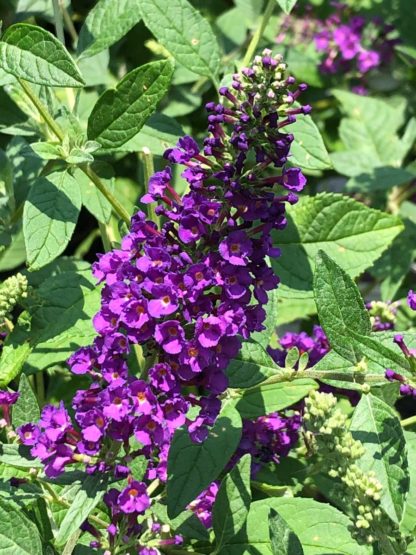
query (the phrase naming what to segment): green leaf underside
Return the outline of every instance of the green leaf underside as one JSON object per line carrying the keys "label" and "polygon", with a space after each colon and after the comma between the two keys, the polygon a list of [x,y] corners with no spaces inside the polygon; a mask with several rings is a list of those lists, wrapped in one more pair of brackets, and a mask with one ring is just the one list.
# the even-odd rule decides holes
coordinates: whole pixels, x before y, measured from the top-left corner
{"label": "green leaf underside", "polygon": [[207,439],[201,444],[194,443],[190,438],[188,430],[182,428],[176,431],[170,448],[168,462],[167,503],[169,517],[173,518],[181,513],[190,502],[194,500],[203,489],[216,479],[227,463],[234,452],[240,440],[241,434],[241,421],[239,413],[229,404],[222,411],[215,425],[210,431]]}
{"label": "green leaf underside", "polygon": [[20,508],[7,502],[0,498],[0,550],[3,555],[43,555],[41,539],[36,525],[27,518],[23,513]]}
{"label": "green leaf underside", "polygon": [[65,544],[74,532],[75,532],[101,500],[107,488],[107,476],[96,475],[89,476],[83,481],[82,486],[76,495],[61,524],[55,539],[56,545],[61,545]]}
{"label": "green leaf underside", "polygon": [[197,74],[212,77],[217,75],[220,65],[220,52],[216,38],[209,24],[193,6],[186,0],[141,0],[141,14],[146,25],[161,44],[185,67]]}
{"label": "green leaf underside", "polygon": [[81,194],[77,181],[66,171],[56,171],[47,176],[36,179],[31,188],[24,206],[23,217],[23,227],[28,263],[32,269],[38,269],[52,261],[65,250],[75,228],[81,206]]}
{"label": "green leaf underside", "polygon": [[349,529],[352,525],[351,521],[342,513],[330,505],[318,502],[312,499],[298,498],[269,498],[252,503],[246,524],[238,534],[223,547],[221,554],[226,555],[273,555],[271,542],[269,538],[268,519],[270,509],[274,509],[287,523],[300,540],[305,555],[369,555],[371,551],[368,547],[358,545],[351,536]]}
{"label": "green leaf underside", "polygon": [[88,121],[88,138],[99,142],[103,149],[116,149],[128,141],[138,133],[149,117],[156,109],[158,103],[165,94],[171,81],[174,67],[170,59],[146,64],[130,72],[122,79],[114,90],[108,90],[101,95],[93,109]]}
{"label": "green leaf underside", "polygon": [[276,0],[278,4],[281,8],[286,14],[289,14],[294,7],[297,1],[298,0]]}
{"label": "green leaf underside", "polygon": [[37,399],[25,374],[22,374],[20,378],[19,389],[20,396],[17,401],[13,406],[12,413],[12,423],[15,428],[29,422],[35,422],[39,420],[40,416],[40,411]]}
{"label": "green leaf underside", "polygon": [[403,513],[403,508],[409,485],[409,474],[405,440],[399,420],[394,410],[381,400],[373,395],[369,394],[362,397],[354,412],[350,427],[354,438],[362,442],[366,450],[365,455],[356,462],[365,472],[373,471],[383,487],[381,505],[390,518],[399,523]]}
{"label": "green leaf underside", "polygon": [[249,510],[251,499],[250,483],[251,463],[251,459],[250,455],[246,455],[241,458],[239,462],[223,480],[215,501],[213,509],[213,527],[215,535],[217,549],[240,531],[246,520]]}
{"label": "green leaf underside", "polygon": [[82,87],[85,83],[77,67],[67,51],[57,38],[41,27],[22,23],[17,23],[8,28],[0,40],[0,67],[15,76],[36,84],[57,87]]}
{"label": "green leaf underside", "polygon": [[283,382],[265,385],[244,392],[236,406],[242,418],[255,418],[289,407],[303,398],[312,390],[317,389],[318,384],[312,380],[308,379],[298,379],[291,382]]}
{"label": "green leaf underside", "polygon": [[97,54],[110,46],[126,35],[129,30],[140,21],[140,0],[100,0],[89,13],[81,29],[77,46],[77,51],[80,59],[93,56]]}
{"label": "green leaf underside", "polygon": [[339,194],[322,193],[312,197],[303,197],[296,205],[287,207],[288,226],[274,235],[274,245],[282,250],[282,256],[273,260],[272,266],[282,281],[278,291],[282,297],[303,298],[312,298],[313,267],[317,252],[321,249],[332,258],[352,277],[356,277],[371,266],[403,228],[399,218],[367,207],[363,204]]}

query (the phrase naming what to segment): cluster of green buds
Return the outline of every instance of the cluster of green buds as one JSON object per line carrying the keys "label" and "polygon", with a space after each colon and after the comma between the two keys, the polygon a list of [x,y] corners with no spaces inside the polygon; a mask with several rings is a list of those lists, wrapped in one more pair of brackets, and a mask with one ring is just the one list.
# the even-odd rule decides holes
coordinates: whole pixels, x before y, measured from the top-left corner
{"label": "cluster of green buds", "polygon": [[0,289],[0,331],[8,328],[8,318],[15,307],[21,299],[27,297],[28,286],[28,282],[26,277],[19,273],[10,277],[4,281]]}
{"label": "cluster of green buds", "polygon": [[406,542],[402,537],[396,524],[385,514],[380,505],[382,490],[382,486],[373,472],[364,472],[355,462],[361,458],[365,451],[361,442],[354,439],[347,425],[348,418],[337,406],[337,398],[331,394],[313,391],[305,400],[305,410],[304,419],[305,437],[310,449],[316,455],[320,457],[320,468],[331,477],[337,479],[345,486],[344,499],[350,507],[354,524],[354,535],[361,543],[372,544],[376,541],[381,548],[387,542],[394,547],[392,553],[404,553],[406,546]]}

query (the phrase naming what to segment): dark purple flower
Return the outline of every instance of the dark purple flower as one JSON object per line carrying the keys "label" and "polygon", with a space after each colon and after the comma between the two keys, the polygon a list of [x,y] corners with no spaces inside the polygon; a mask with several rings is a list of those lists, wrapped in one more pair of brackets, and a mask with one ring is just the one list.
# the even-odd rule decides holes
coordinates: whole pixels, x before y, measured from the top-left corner
{"label": "dark purple flower", "polygon": [[157,172],[151,176],[148,182],[148,192],[141,198],[141,202],[146,204],[157,201],[160,198],[164,196],[166,187],[170,184],[171,176],[171,170],[168,165],[164,170]]}
{"label": "dark purple flower", "polygon": [[176,354],[180,353],[183,347],[184,337],[184,331],[180,324],[177,320],[168,320],[156,326],[155,335],[155,339],[168,354]]}
{"label": "dark purple flower", "polygon": [[252,242],[244,231],[234,231],[229,234],[227,238],[220,243],[219,247],[219,251],[223,259],[229,262],[230,264],[238,266],[246,266],[248,263],[248,257],[253,253]]}
{"label": "dark purple flower", "polygon": [[139,482],[132,480],[129,484],[118,496],[118,505],[121,511],[126,514],[133,513],[143,513],[150,507],[150,500],[146,490],[146,486],[143,482]]}

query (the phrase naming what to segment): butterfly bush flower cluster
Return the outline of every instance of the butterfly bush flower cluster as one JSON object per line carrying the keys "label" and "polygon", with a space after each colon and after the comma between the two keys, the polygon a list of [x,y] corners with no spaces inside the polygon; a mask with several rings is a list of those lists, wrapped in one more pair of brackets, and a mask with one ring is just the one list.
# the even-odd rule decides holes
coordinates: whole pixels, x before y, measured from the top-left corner
{"label": "butterfly bush flower cluster", "polygon": [[371,71],[389,64],[393,58],[394,48],[398,41],[395,37],[394,29],[391,25],[385,24],[381,18],[375,17],[368,21],[362,17],[353,14],[347,5],[339,2],[332,2],[333,12],[325,19],[320,19],[313,14],[309,5],[304,16],[299,17],[289,16],[285,19],[282,30],[276,40],[278,43],[286,41],[288,35],[292,44],[307,44],[313,42],[317,51],[323,56],[319,67],[322,73],[332,75],[346,74],[359,79],[360,83],[353,87],[354,92],[365,95],[367,91],[363,78]]}
{"label": "butterfly bush flower cluster", "polygon": [[[166,463],[172,434],[180,426],[186,425],[193,441],[203,443],[220,410],[222,395],[228,384],[225,368],[240,349],[242,340],[263,329],[268,292],[276,288],[279,281],[266,261],[281,254],[272,244],[272,233],[286,227],[285,205],[295,203],[306,182],[301,170],[288,164],[293,136],[286,129],[301,115],[310,113],[310,106],[301,106],[297,100],[307,85],[295,85],[295,79],[286,75],[286,65],[267,50],[239,74],[234,74],[231,86],[219,89],[224,103],[208,102],[208,135],[201,146],[190,136],[182,137],[175,148],[168,149],[164,156],[169,164],[150,178],[147,192],[141,200],[144,204],[157,203],[156,212],[162,222],[159,226],[139,210],[132,218],[130,232],[124,237],[120,248],[100,256],[92,268],[97,281],[103,284],[101,308],[92,322],[98,334],[92,345],[80,348],[69,360],[72,373],[90,375],[91,383],[88,389],[78,391],[73,398],[74,422],[64,406],[43,408],[40,423],[23,425],[19,430],[20,439],[44,462],[47,476],[58,476],[68,464],[83,462],[88,472],[112,472],[115,478],[127,480],[127,487],[121,491],[114,488],[106,498],[116,525],[120,514],[135,516],[144,512],[149,505],[144,483],[135,481],[129,466],[138,455],[146,457],[148,464],[144,479],[166,481]],[[297,422],[271,415],[245,425],[245,437],[238,451],[255,453],[259,461],[276,460],[278,452],[285,453],[296,438]],[[189,184],[189,191],[181,198],[172,187],[172,165],[183,166],[182,176]],[[135,354],[138,345],[147,364],[140,375],[129,372],[129,361]]]}

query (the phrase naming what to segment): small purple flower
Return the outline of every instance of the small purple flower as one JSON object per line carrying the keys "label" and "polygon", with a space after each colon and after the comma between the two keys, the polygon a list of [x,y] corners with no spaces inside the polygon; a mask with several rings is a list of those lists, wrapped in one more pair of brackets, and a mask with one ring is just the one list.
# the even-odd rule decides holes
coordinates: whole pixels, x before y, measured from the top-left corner
{"label": "small purple flower", "polygon": [[176,354],[180,353],[183,347],[184,337],[185,339],[184,331],[180,324],[177,320],[168,320],[156,326],[155,335],[155,339],[168,354]]}
{"label": "small purple flower", "polygon": [[146,491],[146,486],[143,482],[139,482],[132,480],[129,484],[118,496],[118,505],[121,511],[126,514],[135,513],[144,513],[150,506],[150,499]]}
{"label": "small purple flower", "polygon": [[194,157],[199,154],[199,148],[196,142],[191,136],[185,136],[180,138],[175,148],[171,148],[166,150],[164,154],[164,157],[171,162],[179,164],[183,164],[188,162]]}
{"label": "small purple flower", "polygon": [[17,428],[17,432],[21,440],[24,445],[32,446],[36,444],[39,438],[41,433],[39,428],[36,424],[28,423]]}
{"label": "small purple flower", "polygon": [[248,259],[253,252],[252,243],[244,231],[234,231],[229,234],[227,238],[220,243],[219,247],[219,251],[223,259],[228,261],[230,264],[238,266],[246,266],[248,263]]}
{"label": "small purple flower", "polygon": [[196,335],[197,339],[201,346],[206,348],[215,347],[219,342],[224,332],[224,325],[221,319],[215,316],[209,316],[205,318],[199,318],[196,323],[196,329],[195,327]]}
{"label": "small purple flower", "polygon": [[154,173],[150,178],[148,182],[148,192],[141,199],[142,203],[146,204],[157,201],[160,198],[164,196],[166,188],[170,183],[171,177],[171,170],[168,165],[164,170]]}
{"label": "small purple flower", "polygon": [[414,290],[409,290],[407,298],[407,301],[408,305],[412,310],[416,310],[416,292],[412,291]]}
{"label": "small purple flower", "polygon": [[307,181],[305,177],[299,168],[289,168],[282,173],[281,183],[286,189],[299,192],[305,187]]}
{"label": "small purple flower", "polygon": [[357,65],[360,72],[365,73],[376,67],[380,65],[380,57],[379,53],[373,50],[362,50],[358,55]]}
{"label": "small purple flower", "polygon": [[11,392],[3,390],[0,390],[0,405],[7,406],[13,405],[17,400],[19,398],[20,394],[19,392]]}
{"label": "small purple flower", "polygon": [[81,347],[68,359],[68,363],[71,368],[71,371],[75,374],[84,374],[92,371],[96,363],[96,353],[92,347]]}
{"label": "small purple flower", "polygon": [[159,318],[169,315],[176,311],[178,308],[178,304],[177,299],[173,291],[170,287],[163,285],[157,285],[152,288],[151,293],[154,298],[148,302],[148,311],[150,315],[154,317]]}

